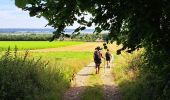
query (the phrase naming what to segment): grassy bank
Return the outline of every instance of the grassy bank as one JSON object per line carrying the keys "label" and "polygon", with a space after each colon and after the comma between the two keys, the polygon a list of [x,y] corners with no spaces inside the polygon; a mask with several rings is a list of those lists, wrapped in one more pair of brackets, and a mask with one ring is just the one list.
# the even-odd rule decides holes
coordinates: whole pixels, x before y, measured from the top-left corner
{"label": "grassy bank", "polygon": [[9,47],[13,50],[15,47],[16,45],[18,49],[21,50],[26,50],[24,49],[28,50],[35,49],[52,48],[56,48],[60,47],[69,46],[76,45],[84,43],[85,42],[81,42],[67,41],[55,41],[51,42],[47,41],[0,41],[0,50],[4,51],[5,50]]}

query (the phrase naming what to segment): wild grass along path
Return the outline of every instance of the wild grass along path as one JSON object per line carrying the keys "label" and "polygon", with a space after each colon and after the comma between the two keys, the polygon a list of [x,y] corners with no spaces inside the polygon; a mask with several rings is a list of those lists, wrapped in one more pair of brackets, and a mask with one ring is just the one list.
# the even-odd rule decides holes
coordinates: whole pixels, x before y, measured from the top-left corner
{"label": "wild grass along path", "polygon": [[81,95],[84,91],[86,86],[87,86],[86,82],[90,75],[92,75],[92,72],[94,68],[94,63],[90,63],[88,66],[84,67],[81,71],[76,74],[74,80],[72,80],[71,87],[67,92],[66,90],[66,93],[64,95],[63,100],[79,100],[81,99]]}
{"label": "wild grass along path", "polygon": [[[74,80],[73,80],[71,88],[67,91],[66,92],[63,97],[63,100],[81,100],[81,95],[85,90],[86,87],[89,87],[87,86],[88,82],[87,84],[87,79],[92,75],[94,75],[91,73],[94,73],[94,65],[95,67],[94,63],[90,63],[88,66],[84,67],[81,71],[76,74]],[[113,76],[111,72],[111,68],[105,68],[105,71],[103,70],[102,69],[100,74],[102,81],[103,79],[103,91],[105,100],[121,100],[121,98],[119,97],[121,97],[117,87],[114,82]]]}

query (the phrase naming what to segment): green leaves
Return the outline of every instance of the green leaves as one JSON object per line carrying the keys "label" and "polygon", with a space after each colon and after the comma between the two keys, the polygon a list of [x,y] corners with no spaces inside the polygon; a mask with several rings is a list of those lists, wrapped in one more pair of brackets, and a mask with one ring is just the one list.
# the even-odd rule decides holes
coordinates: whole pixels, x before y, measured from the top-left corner
{"label": "green leaves", "polygon": [[27,2],[27,0],[15,0],[15,5],[20,8],[24,8],[26,6]]}

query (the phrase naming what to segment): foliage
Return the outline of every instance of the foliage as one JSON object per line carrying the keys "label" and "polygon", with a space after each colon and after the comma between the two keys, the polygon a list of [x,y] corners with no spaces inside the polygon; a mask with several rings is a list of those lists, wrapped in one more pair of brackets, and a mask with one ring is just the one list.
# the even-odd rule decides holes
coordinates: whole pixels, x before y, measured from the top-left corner
{"label": "foliage", "polygon": [[84,42],[67,41],[56,41],[52,42],[46,41],[0,41],[0,50],[4,50],[3,51],[5,50],[10,46],[12,50],[16,47],[14,46],[17,46],[19,50],[28,50],[37,49],[52,48],[56,48],[68,46],[76,45],[84,43]]}
{"label": "foliage", "polygon": [[50,34],[41,34],[43,35],[39,34],[27,34],[23,35],[0,35],[0,41],[49,41],[51,39],[52,35]]}
{"label": "foliage", "polygon": [[[6,35],[2,34],[1,36],[0,34],[0,41],[49,41],[51,39],[52,35],[53,34],[31,34],[15,35]],[[81,41],[94,42],[99,38],[105,40],[107,39],[107,34],[98,34],[100,35],[92,34],[82,34],[78,35],[72,34],[73,35],[69,35],[69,37],[65,36],[60,36],[60,40],[59,38],[60,42],[63,38],[63,41],[67,41],[68,37],[70,39],[68,40],[75,41]]]}
{"label": "foliage", "polygon": [[23,52],[17,52],[15,49],[14,53],[9,51],[9,48],[8,51],[4,53],[1,54],[0,61],[0,98],[3,100],[34,100],[40,99],[43,100],[61,100],[61,98],[65,90],[69,87],[70,83],[70,79],[73,77],[71,76],[80,70],[80,69],[89,63],[91,53],[75,52],[67,52],[45,53],[30,53],[26,52],[23,56]]}
{"label": "foliage", "polygon": [[[124,53],[121,55],[116,57],[115,64],[116,67],[113,68],[113,71],[115,78],[116,83],[120,86],[120,90],[122,94],[123,98],[123,100],[168,100],[170,96],[168,90],[169,92],[169,84],[163,84],[165,81],[161,79],[162,75],[155,75],[154,70],[148,70],[151,69],[146,67],[148,67],[147,63],[145,62],[144,55],[143,56],[144,52],[142,51],[138,51],[131,55]],[[153,68],[153,66],[149,66],[149,67]],[[165,73],[166,75],[166,72]],[[165,89],[162,89],[163,88]],[[164,93],[161,93],[162,92]]]}
{"label": "foliage", "polygon": [[[110,40],[116,40],[118,44],[122,43],[123,47],[121,50],[127,49],[128,52],[131,52],[141,47],[142,46],[146,47],[151,46],[155,44],[160,45],[164,42],[168,44],[169,42],[169,21],[170,13],[169,15],[170,7],[170,1],[166,0],[156,0],[152,1],[144,0],[145,1],[137,0],[130,1],[114,0],[108,0],[104,1],[98,0],[86,0],[86,3],[82,0],[25,0],[15,0],[16,5],[24,10],[28,10],[31,16],[43,17],[47,19],[49,23],[47,24],[57,29],[55,33],[54,31],[56,37],[60,37],[60,33],[64,32],[64,29],[66,26],[73,25],[74,22],[77,22],[83,26],[76,29],[75,32],[85,29],[85,25],[91,27],[93,22],[96,26],[96,31],[100,33],[103,30],[110,30]],[[85,17],[87,13],[92,15],[89,20],[86,20]],[[165,45],[167,46],[163,46],[165,49],[170,46]]]}
{"label": "foliage", "polygon": [[39,59],[37,60],[29,58],[28,57],[28,52],[26,52],[24,56],[19,55],[16,50],[13,55],[9,50],[0,58],[0,96],[1,100],[31,100],[38,100],[36,99],[46,100],[50,99],[51,100],[56,100],[56,98],[60,98],[63,91],[64,91],[65,85],[68,85],[67,80],[66,82],[63,76],[61,72],[60,74],[60,70],[58,70],[49,66],[47,62],[46,63]]}
{"label": "foliage", "polygon": [[[74,31],[77,32],[86,28],[84,26],[92,26],[92,24],[96,24],[96,31],[100,33],[103,30],[109,30],[109,38],[112,42],[117,40],[117,44],[121,44],[124,46],[116,53],[120,54],[122,50],[124,50],[130,53],[142,47],[146,50],[145,54],[146,66],[144,66],[143,70],[148,71],[155,76],[159,76],[158,80],[152,83],[158,83],[157,87],[159,96],[157,96],[156,99],[165,98],[165,99],[169,97],[168,90],[170,86],[169,84],[170,80],[169,78],[170,66],[170,33],[170,0],[131,0],[133,1],[127,0],[126,1],[120,0],[85,0],[87,1],[81,0],[46,0],[15,0],[17,6],[21,8],[30,12],[30,16],[35,16],[40,17],[42,16],[48,20],[48,25],[50,25],[56,29],[54,38],[60,36],[66,26],[73,25],[74,22],[77,22],[82,25]],[[86,20],[85,17],[88,13],[92,15],[89,20]],[[155,100],[155,98],[151,99]]]}
{"label": "foliage", "polygon": [[93,42],[94,42],[98,39],[100,39],[106,41],[107,39],[107,34],[97,34],[99,35],[93,34],[79,34],[81,35],[77,35],[71,38],[73,39],[71,40],[78,41],[76,40],[80,41]]}

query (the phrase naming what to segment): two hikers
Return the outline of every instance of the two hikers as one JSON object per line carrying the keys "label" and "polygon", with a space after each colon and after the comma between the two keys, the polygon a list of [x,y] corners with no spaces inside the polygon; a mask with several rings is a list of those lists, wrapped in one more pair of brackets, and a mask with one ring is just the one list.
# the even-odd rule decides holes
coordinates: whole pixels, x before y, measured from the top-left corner
{"label": "two hikers", "polygon": [[107,67],[111,67],[109,65],[111,59],[111,55],[109,51],[109,49],[107,49],[107,51],[105,55],[105,58],[103,57],[101,52],[102,48],[100,48],[99,46],[95,48],[94,55],[94,59],[96,71],[96,74],[99,74],[101,61],[102,57],[104,60],[106,58],[107,63]]}

